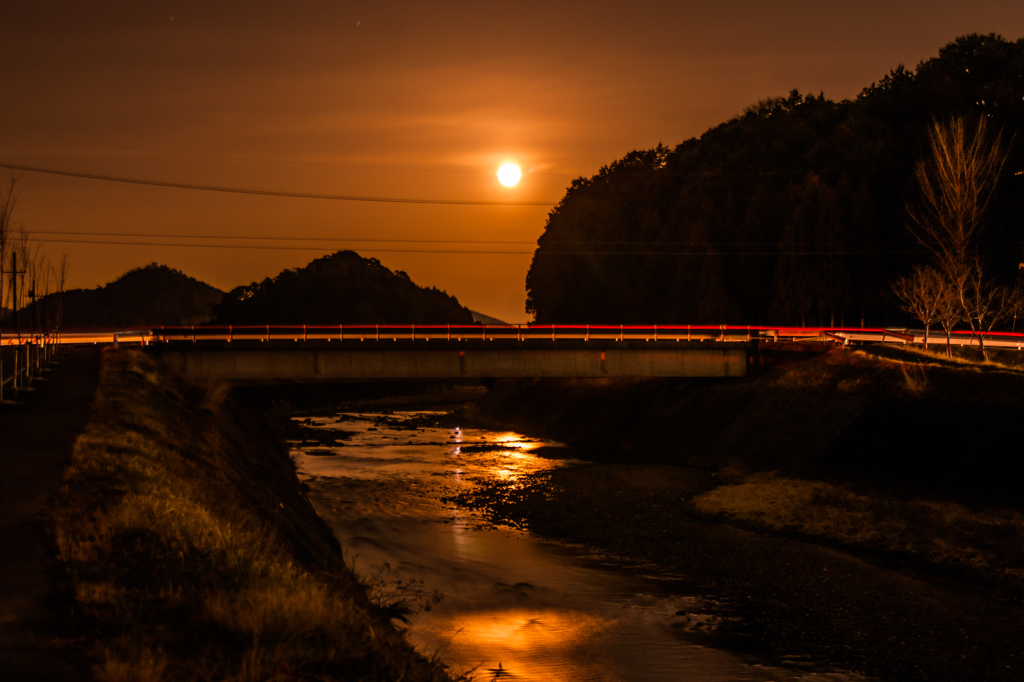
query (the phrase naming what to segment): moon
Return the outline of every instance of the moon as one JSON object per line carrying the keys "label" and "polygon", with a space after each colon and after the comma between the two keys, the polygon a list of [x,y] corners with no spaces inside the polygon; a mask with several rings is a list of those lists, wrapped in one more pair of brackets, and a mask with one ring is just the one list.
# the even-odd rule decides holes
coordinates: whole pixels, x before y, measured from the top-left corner
{"label": "moon", "polygon": [[512,187],[519,183],[522,173],[519,167],[513,163],[509,162],[501,165],[497,172],[497,176],[499,181],[503,186]]}

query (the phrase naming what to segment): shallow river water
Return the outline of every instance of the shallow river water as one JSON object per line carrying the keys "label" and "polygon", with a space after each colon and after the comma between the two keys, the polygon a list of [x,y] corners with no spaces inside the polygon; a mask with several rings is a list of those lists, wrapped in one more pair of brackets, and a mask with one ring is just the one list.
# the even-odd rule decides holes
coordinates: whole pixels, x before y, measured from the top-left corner
{"label": "shallow river water", "polygon": [[431,413],[401,412],[386,414],[352,413],[298,419],[310,428],[348,432],[336,446],[292,446],[302,478],[309,484],[314,505],[332,526],[356,572],[395,597],[407,590],[419,604],[430,604],[434,591],[444,595],[433,607],[410,616],[409,639],[428,656],[436,653],[457,673],[474,671],[474,680],[596,681],[863,680],[852,673],[815,672],[796,666],[771,667],[730,652],[701,645],[699,632],[715,627],[704,597],[687,594],[682,581],[646,568],[591,554],[582,549],[544,540],[515,529],[492,527],[475,514],[442,501],[487,479],[499,478],[513,482],[531,473],[575,463],[532,455],[538,447],[554,445],[509,433],[418,425]]}

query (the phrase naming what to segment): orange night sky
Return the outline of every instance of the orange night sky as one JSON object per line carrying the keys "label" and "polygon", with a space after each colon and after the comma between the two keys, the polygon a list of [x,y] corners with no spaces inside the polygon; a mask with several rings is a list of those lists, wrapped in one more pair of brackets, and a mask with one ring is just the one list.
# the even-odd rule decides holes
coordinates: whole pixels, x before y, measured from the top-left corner
{"label": "orange night sky", "polygon": [[[5,8],[0,45],[0,163],[132,178],[292,192],[420,199],[556,202],[574,177],[590,174],[633,149],[676,144],[741,112],[756,99],[797,89],[847,99],[900,63],[913,67],[959,34],[997,32],[1012,40],[1024,35],[1024,5],[1018,1],[824,3],[819,1],[616,2],[288,2],[25,2]],[[524,279],[549,207],[362,203],[228,194],[123,184],[20,172],[17,220],[39,238],[312,248],[233,249],[45,242],[46,253],[71,259],[71,286],[95,287],[149,261],[167,264],[225,290],[346,247],[408,273],[416,283],[444,288],[470,308],[512,322],[526,321]],[[252,241],[47,235],[42,232],[196,235],[377,241]],[[504,188],[494,174],[504,160],[516,161],[525,171],[518,187]],[[436,251],[512,251],[518,253],[440,253]]]}

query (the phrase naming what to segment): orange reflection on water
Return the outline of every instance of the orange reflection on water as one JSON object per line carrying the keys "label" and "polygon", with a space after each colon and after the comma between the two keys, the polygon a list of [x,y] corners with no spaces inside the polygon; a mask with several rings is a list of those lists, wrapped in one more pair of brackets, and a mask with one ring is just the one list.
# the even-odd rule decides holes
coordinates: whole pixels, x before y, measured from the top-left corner
{"label": "orange reflection on water", "polygon": [[523,435],[512,432],[503,432],[505,433],[493,434],[488,438],[498,444],[512,446],[524,451],[528,451],[544,445],[542,442],[530,440],[524,440]]}
{"label": "orange reflection on water", "polygon": [[[510,679],[578,682],[581,678],[581,665],[586,668],[600,644],[601,634],[611,622],[593,614],[562,610],[513,609],[509,610],[459,614],[457,619],[438,619],[431,623],[421,621],[416,627],[429,630],[428,638],[448,643],[444,657],[464,670],[476,667],[476,680]],[[585,679],[604,679],[604,675],[595,668]]]}

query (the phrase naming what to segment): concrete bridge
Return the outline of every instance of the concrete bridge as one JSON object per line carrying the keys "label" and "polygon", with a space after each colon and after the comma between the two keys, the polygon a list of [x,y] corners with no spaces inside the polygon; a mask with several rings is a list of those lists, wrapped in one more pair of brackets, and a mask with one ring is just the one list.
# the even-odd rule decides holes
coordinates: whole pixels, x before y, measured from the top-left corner
{"label": "concrete bridge", "polygon": [[[535,377],[742,377],[750,367],[780,357],[819,352],[837,344],[922,343],[923,331],[874,328],[843,328],[693,325],[474,325],[377,325],[205,326],[126,330],[69,330],[45,339],[45,343],[122,343],[148,345],[170,365],[189,377],[258,382],[281,381]],[[1024,348],[1024,334],[1012,332],[986,333],[986,347]],[[33,338],[4,335],[0,344],[19,344],[16,348],[39,345]],[[977,345],[977,338],[968,332],[954,332],[952,344]],[[944,341],[932,334],[933,344]]]}
{"label": "concrete bridge", "polygon": [[552,343],[538,344],[431,343],[432,347],[413,347],[407,342],[322,343],[308,342],[250,344],[235,342],[229,346],[159,347],[154,349],[165,363],[189,378],[255,382],[336,380],[578,377],[582,378],[615,377],[655,378],[660,377],[741,377],[747,373],[748,349],[745,343],[720,345],[706,348],[670,347],[664,341],[644,347],[611,347],[598,341],[582,348],[576,344],[554,347]]}
{"label": "concrete bridge", "polygon": [[664,327],[563,325],[340,325],[336,326],[241,326],[161,328],[153,331],[154,350],[169,365],[187,377],[240,381],[303,381],[332,380],[581,377],[738,377],[746,374],[748,359],[746,336],[731,343],[703,343],[705,337],[712,341],[724,338],[720,328],[694,329],[679,335]]}
{"label": "concrete bridge", "polygon": [[[836,344],[893,342],[904,343],[916,341],[913,332],[879,329],[789,328],[712,325],[297,325],[289,326],[214,326],[153,329],[149,339],[166,363],[188,377],[241,381],[300,381],[331,380],[578,377],[587,378],[741,377],[767,357],[819,352]],[[1020,346],[1020,336],[1003,342]]]}

